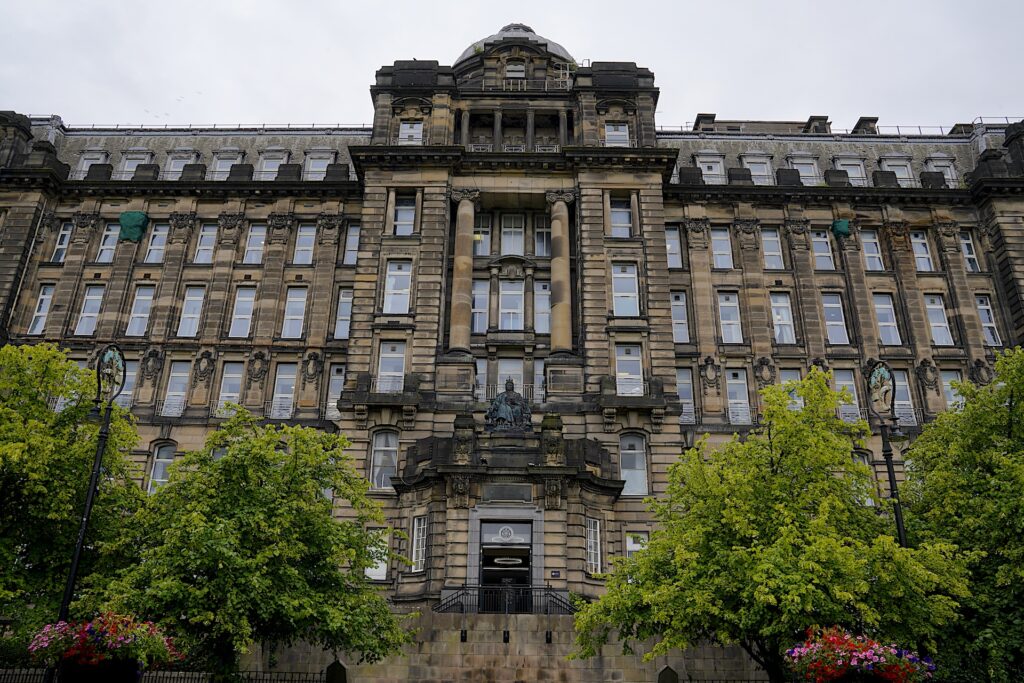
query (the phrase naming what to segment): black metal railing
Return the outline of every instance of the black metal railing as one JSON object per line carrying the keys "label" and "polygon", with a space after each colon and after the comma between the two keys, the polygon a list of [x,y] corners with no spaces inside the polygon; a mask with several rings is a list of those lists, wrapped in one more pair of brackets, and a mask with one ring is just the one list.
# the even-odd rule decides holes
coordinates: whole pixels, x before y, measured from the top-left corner
{"label": "black metal railing", "polygon": [[539,614],[570,615],[577,611],[568,598],[568,593],[545,586],[471,586],[462,587],[444,597],[432,610],[439,613],[520,614]]}
{"label": "black metal railing", "polygon": [[[324,672],[305,673],[301,672],[239,672],[227,680],[237,683],[325,683],[327,679]],[[214,675],[208,672],[167,670],[146,672],[142,677],[142,683],[212,683]],[[41,669],[0,669],[0,683],[42,683],[45,671]],[[60,683],[61,678],[58,674],[56,681]]]}

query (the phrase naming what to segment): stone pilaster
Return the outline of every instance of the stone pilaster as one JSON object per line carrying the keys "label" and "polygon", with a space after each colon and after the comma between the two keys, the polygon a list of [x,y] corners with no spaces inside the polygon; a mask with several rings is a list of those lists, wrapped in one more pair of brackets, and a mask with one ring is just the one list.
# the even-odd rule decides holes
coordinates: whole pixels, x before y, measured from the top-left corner
{"label": "stone pilaster", "polygon": [[572,352],[572,313],[570,263],[570,245],[568,204],[576,198],[573,192],[548,192],[546,197],[551,207],[551,214],[550,218],[552,247],[551,272],[551,344],[552,352]]}
{"label": "stone pilaster", "polygon": [[479,200],[479,190],[451,190],[450,195],[452,201],[458,202],[456,225],[455,248],[451,289],[451,311],[448,350],[470,352],[472,306],[473,250],[473,234],[475,215],[475,202]]}

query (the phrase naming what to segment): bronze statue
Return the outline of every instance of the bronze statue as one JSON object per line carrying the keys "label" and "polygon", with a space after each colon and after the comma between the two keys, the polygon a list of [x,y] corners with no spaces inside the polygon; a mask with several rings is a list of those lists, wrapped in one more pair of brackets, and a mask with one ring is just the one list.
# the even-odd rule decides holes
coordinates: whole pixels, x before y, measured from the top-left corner
{"label": "bronze statue", "polygon": [[491,431],[531,431],[532,427],[530,407],[527,401],[514,389],[515,383],[510,377],[506,382],[505,391],[494,398],[486,414],[487,425]]}

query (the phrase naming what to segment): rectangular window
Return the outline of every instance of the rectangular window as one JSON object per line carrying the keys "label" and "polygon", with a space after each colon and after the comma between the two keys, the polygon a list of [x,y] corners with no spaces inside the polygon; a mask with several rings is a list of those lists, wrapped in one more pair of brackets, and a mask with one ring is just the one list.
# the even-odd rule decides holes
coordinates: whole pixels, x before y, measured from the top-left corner
{"label": "rectangular window", "polygon": [[214,180],[225,180],[229,177],[231,168],[235,164],[241,162],[240,156],[236,154],[216,154],[213,166],[209,173],[209,179]]}
{"label": "rectangular window", "polygon": [[822,298],[828,343],[835,345],[849,345],[849,339],[841,297],[839,294],[823,294]]}
{"label": "rectangular window", "polygon": [[616,371],[616,382],[617,396],[644,396],[643,370],[640,344],[616,344],[615,349]]}
{"label": "rectangular window", "polygon": [[523,215],[517,214],[506,214],[501,216],[501,255],[522,255],[525,253],[524,249],[525,219]]}
{"label": "rectangular window", "polygon": [[860,413],[857,389],[855,380],[854,371],[849,369],[835,369],[833,373],[836,391],[848,391],[850,401],[842,403],[839,407],[839,415],[842,420],[849,423],[855,422],[860,419]]}
{"label": "rectangular window", "polygon": [[835,270],[835,265],[830,240],[827,231],[813,231],[811,234],[812,244],[815,260],[815,269],[820,270]]}
{"label": "rectangular window", "polygon": [[343,259],[343,265],[354,265],[357,263],[360,237],[360,225],[350,225],[347,229]]}
{"label": "rectangular window", "polygon": [[629,147],[630,143],[629,128],[627,123],[605,123],[605,147]]}
{"label": "rectangular window", "polygon": [[472,300],[471,304],[472,318],[472,334],[486,334],[489,320],[489,280],[481,279],[475,279],[472,284]]}
{"label": "rectangular window", "polygon": [[611,216],[610,220],[611,230],[611,237],[616,238],[628,238],[632,236],[632,215],[631,204],[629,200],[613,200],[610,202]]}
{"label": "rectangular window", "polygon": [[411,290],[411,261],[389,261],[387,265],[383,306],[383,314],[404,315],[409,313]]}
{"label": "rectangular window", "polygon": [[902,345],[892,296],[888,294],[873,294],[873,301],[882,345],[897,346]]}
{"label": "rectangular window", "polygon": [[237,289],[228,336],[232,338],[244,338],[249,336],[255,303],[256,287],[239,287]]}
{"label": "rectangular window", "polygon": [[409,236],[413,234],[415,222],[416,210],[416,200],[415,195],[397,195],[395,201],[393,221],[394,219],[394,230],[393,234],[397,236]]}
{"label": "rectangular window", "polygon": [[169,230],[169,226],[165,224],[156,224],[153,228],[145,257],[144,262],[148,264],[163,263],[165,249]]}
{"label": "rectangular window", "polygon": [[121,171],[118,178],[114,179],[129,180],[133,179],[139,165],[148,164],[152,155],[148,151],[140,154],[125,154],[122,160]]}
{"label": "rectangular window", "polygon": [[640,315],[639,304],[639,287],[637,277],[637,269],[636,265],[620,264],[613,264],[612,268],[613,274],[613,315],[620,317],[636,317]]}
{"label": "rectangular window", "polygon": [[300,225],[297,230],[296,235],[292,263],[295,265],[312,265],[316,234],[316,225]]}
{"label": "rectangular window", "polygon": [[78,319],[74,334],[84,336],[94,334],[105,291],[105,286],[101,285],[88,285],[85,288],[80,315]]}
{"label": "rectangular window", "polygon": [[133,403],[134,388],[137,382],[137,375],[139,367],[139,361],[125,360],[125,382],[121,392],[115,400],[115,403],[126,410],[130,409]]}
{"label": "rectangular window", "polygon": [[791,168],[798,170],[802,184],[808,186],[814,186],[820,184],[820,177],[818,173],[817,162],[813,159],[807,159],[795,160],[790,161]]}
{"label": "rectangular window", "polygon": [[375,489],[392,489],[392,477],[397,473],[398,441],[398,435],[395,431],[377,431],[373,436],[370,468],[371,487]]}
{"label": "rectangular window", "polygon": [[410,572],[421,572],[425,570],[427,539],[427,516],[415,516],[413,520],[411,542],[411,561]]}
{"label": "rectangular window", "polygon": [[681,269],[683,266],[680,231],[679,227],[667,227],[665,232],[666,236],[667,261],[669,269]]}
{"label": "rectangular window", "polygon": [[836,160],[836,166],[837,170],[846,170],[851,186],[858,187],[863,187],[867,186],[867,179],[865,167],[863,161],[858,159],[848,159],[844,160]]}
{"label": "rectangular window", "polygon": [[312,181],[320,181],[325,179],[327,171],[327,167],[333,162],[333,153],[329,154],[307,154],[304,171],[305,180]]}
{"label": "rectangular window", "polygon": [[497,366],[497,392],[503,391],[505,383],[511,379],[514,383],[516,390],[523,394],[524,378],[524,364],[522,358],[499,358]]}
{"label": "rectangular window", "polygon": [[488,214],[476,214],[474,221],[474,229],[473,256],[490,256],[491,252],[491,216]]}
{"label": "rectangular window", "polygon": [[551,229],[548,217],[539,215],[534,217],[534,256],[545,258],[551,256]]}
{"label": "rectangular window", "polygon": [[718,292],[718,299],[721,336],[723,344],[742,343],[743,339],[738,296],[738,292]]}
{"label": "rectangular window", "polygon": [[522,330],[524,326],[524,281],[502,280],[499,283],[499,326],[501,330]]}
{"label": "rectangular window", "polygon": [[708,184],[714,185],[727,183],[727,177],[724,168],[724,163],[722,159],[699,158],[696,161],[698,166],[701,170],[704,181]]}
{"label": "rectangular window", "polygon": [[692,368],[677,368],[676,372],[677,392],[681,407],[680,424],[696,424],[694,392]]}
{"label": "rectangular window", "polygon": [[909,161],[883,159],[881,162],[881,167],[883,171],[890,171],[895,173],[899,187],[912,187],[915,185]]}
{"label": "rectangular window", "polygon": [[261,157],[258,169],[254,177],[258,180],[274,180],[277,176],[281,165],[287,163],[287,155],[279,153],[272,153]]}
{"label": "rectangular window", "polygon": [[728,369],[726,373],[727,397],[729,422],[733,424],[751,424],[751,414],[745,369]]}
{"label": "rectangular window", "polygon": [[334,332],[334,339],[348,339],[350,335],[350,326],[352,313],[353,299],[353,290],[348,288],[339,290],[339,294]]}
{"label": "rectangular window", "polygon": [[476,397],[478,401],[486,401],[487,369],[487,360],[483,358],[477,358],[475,361],[475,375],[477,396]]}
{"label": "rectangular window", "polygon": [[[780,384],[784,385],[788,382],[799,382],[802,378],[800,369],[781,369],[779,372],[779,378]],[[803,400],[794,389],[789,392],[790,399],[789,408],[795,410],[803,408]]]}
{"label": "rectangular window", "polygon": [[769,162],[765,160],[756,160],[744,159],[743,164],[746,169],[750,170],[752,182],[756,185],[771,185],[773,180]]}
{"label": "rectangular window", "polygon": [[217,233],[217,225],[203,225],[200,229],[197,240],[196,249],[193,260],[194,264],[212,264],[213,259]]}
{"label": "rectangular window", "polygon": [[423,121],[400,121],[398,145],[423,145]]}
{"label": "rectangular window", "polygon": [[868,271],[880,271],[884,270],[884,263],[882,257],[880,244],[877,230],[871,229],[866,229],[861,231],[861,239],[864,252],[865,268]]}
{"label": "rectangular window", "polygon": [[781,270],[785,268],[780,235],[778,228],[766,228],[761,230],[764,265],[765,270]]}
{"label": "rectangular window", "polygon": [[266,235],[266,225],[251,225],[248,232],[243,259],[243,264],[258,264],[262,263],[264,246]]}
{"label": "rectangular window", "polygon": [[713,268],[718,269],[729,269],[733,268],[733,257],[730,234],[728,229],[724,228],[711,229],[713,262]]}
{"label": "rectangular window", "polygon": [[67,253],[72,231],[72,223],[63,223],[56,237],[54,250],[50,260],[54,263],[64,263]]}
{"label": "rectangular window", "polygon": [[551,283],[547,281],[535,280],[534,287],[534,329],[537,334],[550,334],[550,318],[551,312],[550,305]]}
{"label": "rectangular window", "polygon": [[585,517],[586,531],[586,569],[588,574],[600,574],[602,570],[601,555],[601,529],[600,520],[589,517]]}
{"label": "rectangular window", "polygon": [[900,425],[907,426],[915,426],[918,422],[911,396],[907,370],[893,370],[894,388],[895,399],[894,402],[894,413]]}
{"label": "rectangular window", "polygon": [[688,324],[687,303],[686,293],[683,291],[673,291],[671,294],[671,307],[673,330],[673,339],[675,343],[688,343],[690,340]]}
{"label": "rectangular window", "polygon": [[96,259],[96,263],[110,263],[113,261],[118,240],[120,226],[117,224],[107,224],[101,237]]}
{"label": "rectangular window", "polygon": [[404,390],[405,360],[406,346],[405,342],[381,341],[378,363],[377,393],[400,393]]}
{"label": "rectangular window", "polygon": [[277,367],[274,388],[269,417],[273,419],[291,419],[294,407],[294,397],[297,369],[297,363],[280,363]]}
{"label": "rectangular window", "polygon": [[331,420],[341,420],[341,415],[338,403],[343,393],[346,374],[346,364],[333,364],[330,366],[325,417]]}
{"label": "rectangular window", "polygon": [[940,374],[947,409],[954,410],[963,407],[963,398],[953,384],[963,381],[960,370],[943,370]]}
{"label": "rectangular window", "polygon": [[775,343],[780,344],[795,344],[796,342],[790,295],[783,292],[776,292],[770,294]]}
{"label": "rectangular window", "polygon": [[41,285],[33,315],[29,325],[28,332],[29,335],[40,335],[44,333],[45,327],[53,296],[55,289],[55,285]]}
{"label": "rectangular window", "polygon": [[160,414],[166,417],[180,417],[184,411],[187,392],[189,385],[190,363],[186,361],[173,361],[170,367],[163,405]]}
{"label": "rectangular window", "polygon": [[[388,568],[388,558],[386,557],[378,559],[370,566],[365,568],[364,572],[366,578],[372,581],[383,581],[387,580]],[[387,552],[388,541],[389,537],[385,529],[378,529],[371,532],[379,537],[385,546],[385,552]]]}
{"label": "rectangular window", "polygon": [[648,532],[644,531],[627,531],[625,547],[626,551],[626,557],[629,558],[633,556],[647,545],[649,538]]}
{"label": "rectangular window", "polygon": [[929,272],[934,270],[926,233],[922,231],[912,231],[910,235],[915,261],[916,270],[920,272]]}
{"label": "rectangular window", "polygon": [[227,403],[240,403],[242,386],[243,362],[224,362],[220,388],[217,405],[215,411],[215,417],[228,417],[233,413],[226,408]]}
{"label": "rectangular window", "polygon": [[1002,346],[1001,341],[998,331],[990,298],[988,295],[976,295],[975,298],[977,307],[983,328],[985,343],[988,346]]}
{"label": "rectangular window", "polygon": [[167,483],[168,479],[168,467],[174,462],[175,454],[175,446],[170,444],[165,444],[157,447],[154,453],[153,460],[148,486],[148,491],[151,495],[161,486]]}
{"label": "rectangular window", "polygon": [[533,382],[533,400],[538,403],[543,403],[545,399],[546,376],[545,369],[545,359],[535,358],[533,362],[534,371]]}
{"label": "rectangular window", "polygon": [[167,162],[166,168],[162,174],[164,179],[171,180],[179,180],[182,174],[185,165],[192,162],[192,156],[179,156],[175,157],[170,157]]}
{"label": "rectangular window", "polygon": [[620,440],[620,476],[626,482],[622,490],[622,495],[648,495],[648,479],[646,451],[646,444],[644,439],[637,435],[629,434],[623,436]]}
{"label": "rectangular window", "polygon": [[197,336],[205,295],[205,286],[190,286],[185,288],[185,297],[182,306],[177,335],[179,337],[193,337]]}
{"label": "rectangular window", "polygon": [[967,231],[961,231],[959,236],[960,240],[961,248],[964,259],[967,272],[974,273],[980,272],[981,268],[971,233]]}
{"label": "rectangular window", "polygon": [[303,334],[305,312],[307,296],[307,287],[287,287],[286,302],[282,326],[281,337],[287,339],[301,338]]}
{"label": "rectangular window", "polygon": [[155,286],[151,285],[141,285],[136,288],[125,336],[145,336],[148,329],[149,318],[155,293]]}
{"label": "rectangular window", "polygon": [[947,317],[945,311],[944,300],[941,295],[926,295],[925,298],[927,316],[931,332],[932,343],[939,346],[950,346],[954,343]]}

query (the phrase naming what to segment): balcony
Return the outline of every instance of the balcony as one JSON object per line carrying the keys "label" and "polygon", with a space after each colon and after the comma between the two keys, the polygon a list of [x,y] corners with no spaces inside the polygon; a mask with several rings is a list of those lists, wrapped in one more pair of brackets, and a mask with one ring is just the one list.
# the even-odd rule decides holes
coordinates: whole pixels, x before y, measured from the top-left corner
{"label": "balcony", "polygon": [[421,402],[420,390],[421,376],[414,373],[406,373],[402,375],[388,375],[374,376],[367,373],[361,373],[357,376],[355,390],[352,395],[352,402],[358,404],[395,405],[415,405]]}
{"label": "balcony", "polygon": [[218,418],[223,419],[233,417],[236,411],[226,405],[229,403],[239,403],[239,396],[225,396],[227,397],[222,397],[211,407],[210,416],[214,418]]}
{"label": "balcony", "polygon": [[736,425],[752,425],[753,423],[750,407],[746,401],[736,401],[730,400],[728,403],[728,415],[729,423]]}
{"label": "balcony", "polygon": [[441,601],[433,607],[433,612],[444,613],[485,614],[521,614],[572,615],[577,611],[568,598],[568,591],[554,589],[547,586],[488,586],[468,585],[461,588],[444,590]]}
{"label": "balcony", "polygon": [[294,413],[294,398],[291,396],[279,396],[267,402],[265,416],[270,419],[285,420],[291,419]]}
{"label": "balcony", "polygon": [[849,423],[854,423],[863,418],[862,413],[859,407],[854,404],[843,404],[839,406],[838,413],[839,418],[844,422]]}
{"label": "balcony", "polygon": [[694,401],[680,400],[681,412],[679,418],[679,425],[695,425],[697,422],[697,415]]}
{"label": "balcony", "polygon": [[160,416],[165,417],[180,417],[184,412],[186,400],[184,395],[170,395],[165,398],[163,402],[158,404],[156,413]]}
{"label": "balcony", "polygon": [[[515,391],[520,394],[531,404],[536,404],[543,403],[545,399],[545,393],[543,385],[527,384],[515,385]],[[504,383],[495,385],[477,385],[475,392],[476,399],[481,402],[490,401],[505,391]]]}

